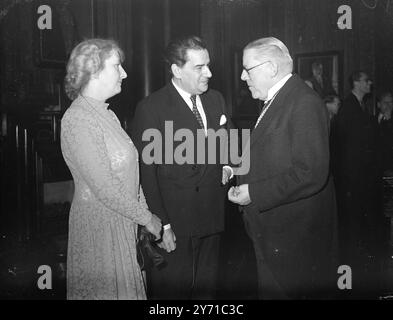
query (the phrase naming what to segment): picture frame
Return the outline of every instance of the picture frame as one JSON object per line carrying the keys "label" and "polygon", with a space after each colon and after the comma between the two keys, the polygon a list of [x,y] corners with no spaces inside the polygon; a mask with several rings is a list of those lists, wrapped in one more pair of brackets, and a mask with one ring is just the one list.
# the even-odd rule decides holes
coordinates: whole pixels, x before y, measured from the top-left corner
{"label": "picture frame", "polygon": [[40,17],[37,13],[37,9],[42,5],[45,5],[50,8],[50,12],[51,20],[50,27],[41,29],[37,24],[37,20],[33,20],[35,62],[38,67],[50,69],[62,69],[64,70],[70,53],[75,44],[79,41],[79,37],[75,23],[75,19],[71,10],[69,1],[44,0],[35,0],[33,5],[34,15]]}
{"label": "picture frame", "polygon": [[[295,55],[294,64],[294,72],[298,74],[309,86],[314,88],[321,96],[322,99],[325,96],[334,94],[341,98],[343,94],[343,79],[342,74],[343,70],[342,65],[342,53],[339,51],[325,51],[327,52],[304,53]],[[316,70],[318,65],[322,68],[322,85],[319,85],[320,82],[316,83],[313,74],[313,69]]]}
{"label": "picture frame", "polygon": [[[53,5],[53,1],[49,1],[48,5],[51,10],[51,29],[40,29],[37,24],[37,20],[33,20],[34,40],[35,62],[37,66],[41,68],[60,69],[64,69],[66,62],[66,52],[62,29],[61,28],[59,16],[57,11]],[[40,17],[37,14],[37,8],[46,3],[39,0],[34,2],[33,9],[35,13],[35,16]]]}

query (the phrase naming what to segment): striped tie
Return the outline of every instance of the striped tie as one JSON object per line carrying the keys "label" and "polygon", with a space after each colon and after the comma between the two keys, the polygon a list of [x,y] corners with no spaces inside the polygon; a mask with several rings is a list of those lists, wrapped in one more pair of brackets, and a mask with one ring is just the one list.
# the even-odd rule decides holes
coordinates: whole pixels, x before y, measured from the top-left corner
{"label": "striped tie", "polygon": [[193,109],[192,110],[201,128],[205,129],[202,119],[202,118],[197,108],[196,101],[196,95],[191,95],[190,99],[191,99],[193,105]]}

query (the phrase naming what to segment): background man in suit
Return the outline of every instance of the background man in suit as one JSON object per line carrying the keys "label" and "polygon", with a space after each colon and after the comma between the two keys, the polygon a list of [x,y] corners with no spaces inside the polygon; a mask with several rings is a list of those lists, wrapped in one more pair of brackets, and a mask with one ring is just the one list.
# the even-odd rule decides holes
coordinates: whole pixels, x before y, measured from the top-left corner
{"label": "background man in suit", "polygon": [[297,76],[291,74],[293,65],[291,57],[285,45],[277,38],[262,38],[247,45],[243,52],[243,71],[240,79],[246,81],[254,99],[265,100],[265,104],[250,137],[249,150],[250,164],[249,174],[237,177],[239,186],[230,188],[228,195],[230,200],[243,206],[246,229],[253,242],[257,260],[259,287],[259,295],[261,299],[298,299],[326,297],[337,271],[332,265],[335,260],[335,242],[336,214],[334,189],[329,173],[329,119],[326,108],[318,95]]}
{"label": "background man in suit", "polygon": [[[372,275],[370,271],[362,270],[365,264],[374,261],[368,261],[368,257],[375,258],[378,249],[378,243],[381,232],[379,221],[383,220],[381,204],[381,185],[380,158],[378,124],[377,120],[367,109],[364,97],[370,93],[372,83],[365,71],[354,71],[350,77],[351,93],[345,98],[337,116],[338,167],[337,182],[340,235],[340,244],[342,263],[348,264],[352,267],[354,279],[364,279],[361,272],[366,272],[368,276]],[[359,283],[354,289],[359,288]]]}
{"label": "background man in suit", "polygon": [[[163,164],[154,163],[150,164],[145,163],[142,156],[141,167],[141,180],[149,209],[162,219],[164,227],[162,250],[167,263],[166,268],[151,270],[148,279],[148,289],[153,299],[205,299],[214,298],[216,288],[220,233],[224,227],[224,207],[226,190],[223,186],[228,180],[231,171],[219,164],[219,147],[215,149],[217,163],[207,164],[208,153],[206,149],[198,149],[195,139],[193,163],[178,164],[174,158],[173,163],[164,163],[168,154],[175,155],[174,150],[183,142],[174,140],[172,149],[163,150]],[[206,46],[199,37],[186,37],[171,42],[166,49],[165,58],[172,76],[171,82],[145,99],[138,104],[132,126],[132,136],[141,156],[144,148],[149,142],[142,141],[143,132],[147,129],[158,129],[162,136],[164,149],[168,146],[163,141],[174,139],[165,131],[165,121],[171,121],[174,133],[180,129],[189,129],[196,139],[198,129],[206,134],[208,129],[217,130],[224,127],[226,119],[224,99],[218,91],[208,90],[208,81],[212,75],[209,68],[210,60]],[[205,164],[199,164],[196,160],[200,152],[205,152]]]}
{"label": "background man in suit", "polygon": [[393,120],[392,116],[393,106],[393,94],[389,91],[381,91],[377,96],[377,111],[378,109],[377,119],[379,128],[381,144],[381,163],[384,174],[388,175],[393,173]]}

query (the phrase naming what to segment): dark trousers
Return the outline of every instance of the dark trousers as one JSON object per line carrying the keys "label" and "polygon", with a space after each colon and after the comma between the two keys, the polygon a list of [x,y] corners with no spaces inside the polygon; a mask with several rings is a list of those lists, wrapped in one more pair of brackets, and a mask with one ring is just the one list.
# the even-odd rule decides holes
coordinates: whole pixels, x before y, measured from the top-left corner
{"label": "dark trousers", "polygon": [[166,265],[160,269],[152,268],[147,274],[147,283],[148,299],[169,299],[173,300],[208,299],[214,299],[216,294],[219,257],[220,234],[214,234],[202,238],[194,237],[177,237],[176,246],[176,250],[172,252],[168,253],[164,250],[160,249],[166,261]]}
{"label": "dark trousers", "polygon": [[348,265],[352,268],[353,289],[346,293],[349,298],[360,296],[365,292],[369,292],[373,290],[379,291],[383,284],[379,278],[380,269],[384,258],[387,254],[386,219],[384,218],[382,204],[382,191],[381,184],[375,179],[367,179],[363,177],[362,183],[354,184],[349,187],[342,189],[338,188],[339,200],[338,204],[339,214],[340,246],[340,264]]}
{"label": "dark trousers", "polygon": [[381,184],[374,179],[370,179],[349,188],[338,189],[339,228],[340,232],[340,242],[342,263],[355,265],[368,255],[373,256],[377,256],[380,252],[383,245],[384,223],[384,218],[382,208],[382,191]]}
{"label": "dark trousers", "polygon": [[263,234],[258,231],[258,220],[247,214],[243,215],[246,230],[253,243],[257,262],[258,276],[258,298],[262,300],[315,299],[333,299],[336,293],[337,270],[335,250],[334,246],[336,241],[332,240],[331,246],[322,244],[320,250],[310,250],[310,247],[299,248],[297,251],[289,251],[284,255],[279,255],[275,256],[270,251],[270,258],[267,257],[266,247],[268,247],[269,239],[265,239]]}
{"label": "dark trousers", "polygon": [[258,298],[262,300],[286,300],[290,299],[286,294],[284,290],[276,280],[265,260],[261,250],[260,246],[254,243],[254,248],[256,256],[258,273]]}

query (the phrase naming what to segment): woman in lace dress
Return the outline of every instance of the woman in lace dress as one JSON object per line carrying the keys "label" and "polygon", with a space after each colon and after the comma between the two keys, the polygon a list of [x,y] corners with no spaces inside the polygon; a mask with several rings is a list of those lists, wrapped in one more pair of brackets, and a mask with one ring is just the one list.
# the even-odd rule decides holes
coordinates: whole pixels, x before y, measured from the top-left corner
{"label": "woman in lace dress", "polygon": [[143,225],[159,239],[162,221],[148,210],[143,193],[139,185],[138,154],[131,140],[122,128],[115,114],[108,108],[107,99],[121,92],[121,81],[127,76],[121,65],[123,53],[114,41],[100,39],[90,39],[78,44],[72,52],[67,67],[65,82],[66,93],[74,101],[61,120],[61,147],[64,158],[72,174],[75,185],[75,192],[70,213],[67,264],[67,299],[146,299],[143,279],[136,257],[136,242],[137,224]]}

